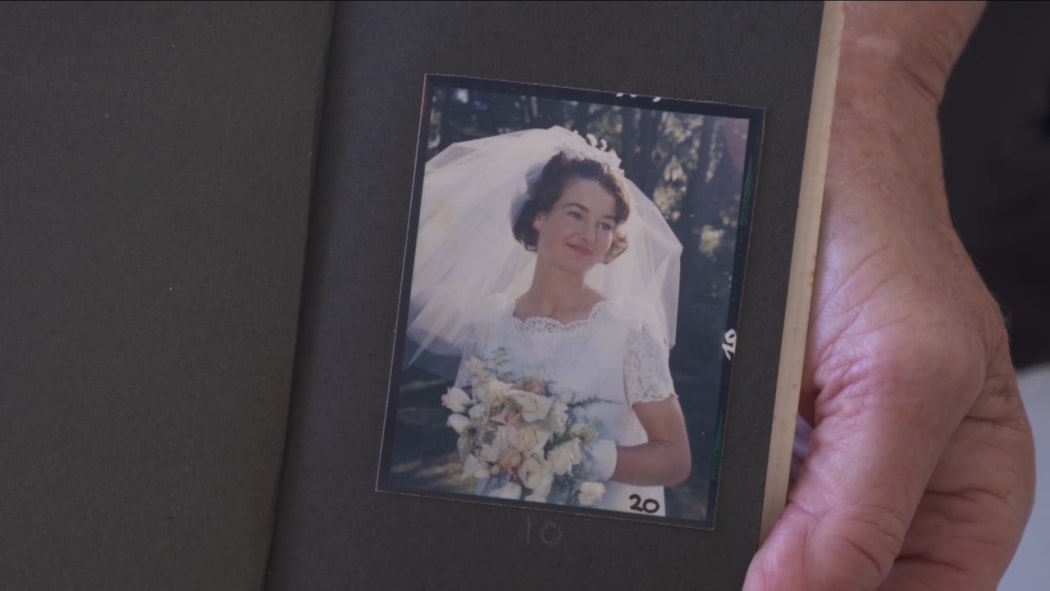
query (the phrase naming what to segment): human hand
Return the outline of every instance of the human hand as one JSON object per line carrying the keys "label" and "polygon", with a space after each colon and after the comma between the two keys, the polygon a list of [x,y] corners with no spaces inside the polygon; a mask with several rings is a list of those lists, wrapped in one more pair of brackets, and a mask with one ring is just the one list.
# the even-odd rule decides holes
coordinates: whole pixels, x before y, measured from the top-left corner
{"label": "human hand", "polygon": [[847,6],[806,364],[800,412],[814,427],[806,460],[792,487],[784,513],[753,560],[745,590],[888,590],[994,589],[1017,547],[1033,499],[1034,455],[1030,428],[1019,396],[1001,316],[950,224],[941,172],[937,108],[947,75],[979,15],[980,6],[870,4]]}

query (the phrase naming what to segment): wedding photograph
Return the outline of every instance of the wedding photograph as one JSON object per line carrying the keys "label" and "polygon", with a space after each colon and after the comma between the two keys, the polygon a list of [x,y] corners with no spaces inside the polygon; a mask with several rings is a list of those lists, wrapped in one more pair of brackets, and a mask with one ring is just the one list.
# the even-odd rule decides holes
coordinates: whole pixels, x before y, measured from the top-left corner
{"label": "wedding photograph", "polygon": [[763,110],[742,106],[478,79],[434,75],[426,77],[408,236],[397,338],[377,484],[378,491],[665,523],[714,529],[720,473],[734,469],[722,462],[723,427],[731,380],[752,207],[762,138]]}

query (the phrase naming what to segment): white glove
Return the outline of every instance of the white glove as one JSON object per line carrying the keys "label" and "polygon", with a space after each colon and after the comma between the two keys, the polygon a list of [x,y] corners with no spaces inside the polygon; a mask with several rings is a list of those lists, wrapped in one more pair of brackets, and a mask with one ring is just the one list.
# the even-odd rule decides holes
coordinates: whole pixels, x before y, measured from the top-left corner
{"label": "white glove", "polygon": [[617,449],[616,444],[613,440],[599,439],[584,447],[584,459],[582,465],[582,476],[586,481],[601,482],[608,481],[614,473],[617,461]]}

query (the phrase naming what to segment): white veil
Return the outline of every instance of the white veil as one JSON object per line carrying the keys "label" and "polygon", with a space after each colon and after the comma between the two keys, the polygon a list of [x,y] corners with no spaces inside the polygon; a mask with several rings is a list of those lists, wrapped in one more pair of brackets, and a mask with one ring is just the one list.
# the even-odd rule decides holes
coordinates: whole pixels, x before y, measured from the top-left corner
{"label": "white veil", "polygon": [[[483,301],[492,294],[503,293],[514,299],[527,290],[532,279],[535,256],[514,239],[512,226],[528,195],[528,188],[551,157],[562,151],[571,157],[585,157],[605,163],[613,170],[620,171],[620,159],[612,152],[598,149],[582,137],[560,126],[516,132],[453,144],[428,161],[425,168],[407,326],[405,366],[415,364],[447,377],[454,375],[467,335],[467,325]],[[629,217],[620,229],[627,239],[627,250],[609,264],[600,264],[588,273],[586,282],[608,298],[638,297],[652,309],[660,326],[653,327],[671,347],[674,342],[678,301],[681,246],[658,209],[630,180],[623,179],[631,200]]]}

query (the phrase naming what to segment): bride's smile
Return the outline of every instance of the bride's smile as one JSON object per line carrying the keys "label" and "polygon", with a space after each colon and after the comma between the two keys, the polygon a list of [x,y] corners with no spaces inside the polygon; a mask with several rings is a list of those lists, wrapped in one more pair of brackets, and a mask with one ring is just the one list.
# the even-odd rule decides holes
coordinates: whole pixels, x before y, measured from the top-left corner
{"label": "bride's smile", "polygon": [[583,245],[569,244],[570,249],[571,249],[578,254],[584,257],[588,257],[593,256],[593,250]]}

